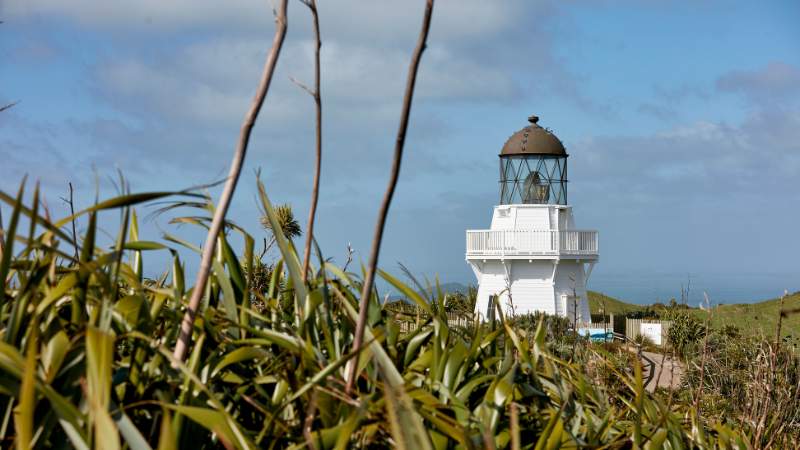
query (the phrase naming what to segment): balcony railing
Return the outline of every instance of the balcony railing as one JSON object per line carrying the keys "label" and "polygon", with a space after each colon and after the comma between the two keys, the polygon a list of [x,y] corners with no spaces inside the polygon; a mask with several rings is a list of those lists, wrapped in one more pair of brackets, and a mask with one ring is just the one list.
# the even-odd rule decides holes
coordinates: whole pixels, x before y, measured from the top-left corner
{"label": "balcony railing", "polygon": [[565,231],[553,230],[468,230],[466,236],[467,256],[598,256],[598,231],[570,230]]}

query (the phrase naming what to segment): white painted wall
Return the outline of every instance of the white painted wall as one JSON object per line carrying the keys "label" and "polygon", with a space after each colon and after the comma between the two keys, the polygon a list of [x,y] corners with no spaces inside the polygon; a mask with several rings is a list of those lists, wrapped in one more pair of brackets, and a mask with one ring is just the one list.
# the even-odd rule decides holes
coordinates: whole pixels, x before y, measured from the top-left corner
{"label": "white painted wall", "polygon": [[588,298],[585,285],[585,273],[583,264],[572,260],[561,260],[557,268],[554,283],[554,289],[560,315],[569,317],[573,317],[573,301],[567,301],[567,309],[565,312],[562,307],[562,296],[566,295],[569,299],[573,294],[573,288],[575,294],[578,298],[578,321],[590,321],[590,313],[588,305]]}
{"label": "white painted wall", "polygon": [[570,206],[554,205],[499,205],[494,208],[490,229],[495,230],[509,230],[513,229],[522,230],[530,230],[534,229],[543,230],[559,230],[574,229],[574,223],[572,215],[572,209]]}
{"label": "white painted wall", "polygon": [[536,229],[545,230],[550,229],[550,225],[549,208],[538,207],[532,208],[515,208],[517,212],[515,228],[521,230],[531,230]]}
{"label": "white painted wall", "polygon": [[[510,281],[511,296],[516,314],[523,314],[537,311],[569,317],[573,317],[573,303],[569,298],[574,292],[578,299],[578,321],[590,321],[590,317],[586,290],[584,264],[575,260],[554,258],[550,259],[482,259],[468,260],[475,272],[479,284],[476,311],[485,319],[490,296],[498,295],[504,310],[508,310],[509,300],[506,290]],[[501,205],[494,208],[491,224],[491,230],[566,230],[575,229],[572,207],[557,205]],[[562,302],[562,296],[568,296],[567,302]]]}
{"label": "white painted wall", "polygon": [[485,263],[480,264],[480,274],[478,291],[476,305],[476,312],[480,314],[484,319],[486,318],[489,298],[494,295],[500,295],[501,304],[505,305],[508,301],[507,295],[504,291],[506,290],[506,282],[505,269],[500,261],[488,261]]}
{"label": "white painted wall", "polygon": [[491,230],[510,230],[514,229],[516,220],[517,209],[510,206],[497,206],[494,210],[491,225]]}
{"label": "white painted wall", "polygon": [[530,262],[526,260],[510,260],[512,279],[512,300],[515,313],[522,314],[540,311],[550,314],[556,314],[553,285],[551,278],[553,274],[553,260],[534,260]]}

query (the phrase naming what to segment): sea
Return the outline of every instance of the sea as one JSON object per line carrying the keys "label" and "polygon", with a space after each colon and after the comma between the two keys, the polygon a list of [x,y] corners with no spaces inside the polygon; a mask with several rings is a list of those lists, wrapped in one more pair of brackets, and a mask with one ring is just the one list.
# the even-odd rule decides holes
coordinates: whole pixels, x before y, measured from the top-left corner
{"label": "sea", "polygon": [[779,297],[786,291],[790,293],[800,291],[800,273],[683,273],[626,272],[612,273],[595,273],[591,275],[587,286],[589,290],[597,291],[630,303],[645,305],[657,302],[667,303],[673,298],[679,301],[685,296],[690,305],[699,306],[707,295],[711,305],[721,304],[754,303]]}
{"label": "sea", "polygon": [[[778,298],[785,292],[792,293],[800,291],[800,270],[795,273],[770,273],[654,272],[639,271],[617,272],[605,272],[595,270],[590,276],[587,286],[589,290],[600,292],[628,303],[647,305],[659,302],[666,304],[672,299],[683,301],[694,307],[705,305],[706,295],[710,306],[721,304],[754,303]],[[441,287],[444,292],[466,292],[467,288],[476,284],[472,279],[454,282],[442,282]],[[377,284],[380,292],[388,293],[389,299],[396,300],[405,297],[380,280]]]}

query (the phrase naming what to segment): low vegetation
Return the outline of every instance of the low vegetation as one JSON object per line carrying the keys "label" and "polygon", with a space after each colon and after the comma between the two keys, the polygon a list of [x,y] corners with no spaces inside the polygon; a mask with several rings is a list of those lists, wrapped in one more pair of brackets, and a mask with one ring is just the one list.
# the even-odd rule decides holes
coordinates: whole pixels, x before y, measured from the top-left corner
{"label": "low vegetation", "polygon": [[[671,310],[685,310],[702,323],[710,316],[712,328],[721,329],[727,327],[734,327],[739,333],[751,336],[773,337],[777,328],[781,309],[786,310],[800,309],[800,292],[795,292],[784,297],[746,304],[723,304],[715,305],[712,309],[695,307],[691,307],[674,301],[670,304],[640,305],[628,303],[601,293],[589,291],[588,295],[591,314],[601,314],[605,307],[606,314],[642,316],[658,318],[667,316]],[[791,314],[782,319],[781,327],[782,337],[793,341],[793,345],[800,343],[800,314]]]}
{"label": "low vegetation", "polygon": [[[26,207],[21,189],[18,196],[0,195],[12,211],[4,225],[0,278],[3,282],[0,309],[0,404],[5,418],[0,434],[5,446],[29,448],[383,448],[434,449],[459,448],[762,448],[759,429],[796,437],[796,429],[778,429],[731,419],[676,395],[674,401],[645,391],[640,365],[619,347],[591,344],[568,334],[564,320],[537,317],[505,318],[501,308],[494,323],[457,328],[447,324],[448,300],[435,289],[415,289],[383,271],[380,276],[425,312],[425,319],[409,332],[401,333],[392,313],[381,305],[379,292],[371,290],[364,345],[351,353],[361,280],[354,274],[328,263],[319,253],[306,283],[301,280],[299,258],[261,186],[261,201],[281,256],[263,261],[254,249],[257,237],[228,222],[223,230],[185,365],[171,357],[190,287],[177,249],[200,250],[174,234],[156,242],[139,235],[135,204],[158,199],[165,214],[188,208],[190,212],[171,221],[206,228],[214,209],[207,197],[193,193],[128,194],[108,200],[60,221],[52,220],[35,193]],[[114,244],[98,245],[99,218],[111,214],[106,210],[116,210],[121,218]],[[149,251],[172,254],[172,265],[154,279],[145,278],[144,257]],[[66,231],[73,219],[86,226],[78,239]],[[347,370],[356,370],[355,390],[346,393]]]}

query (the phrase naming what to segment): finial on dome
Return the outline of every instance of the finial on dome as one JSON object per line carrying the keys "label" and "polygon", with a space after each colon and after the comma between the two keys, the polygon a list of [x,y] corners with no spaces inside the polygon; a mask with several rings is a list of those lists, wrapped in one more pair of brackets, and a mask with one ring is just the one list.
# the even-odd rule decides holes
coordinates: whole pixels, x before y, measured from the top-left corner
{"label": "finial on dome", "polygon": [[533,124],[535,124],[538,122],[539,118],[539,117],[535,115],[532,115],[528,117],[528,121]]}

